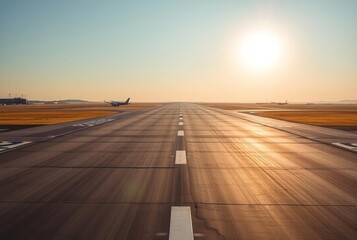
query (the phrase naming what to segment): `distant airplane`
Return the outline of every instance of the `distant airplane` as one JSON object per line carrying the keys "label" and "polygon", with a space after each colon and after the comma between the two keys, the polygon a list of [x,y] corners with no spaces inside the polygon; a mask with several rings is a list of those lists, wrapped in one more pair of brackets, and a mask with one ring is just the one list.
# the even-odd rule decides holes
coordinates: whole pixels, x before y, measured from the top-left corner
{"label": "distant airplane", "polygon": [[287,102],[271,102],[271,104],[285,105],[289,104],[288,103],[288,100],[285,101]]}
{"label": "distant airplane", "polygon": [[109,101],[106,101],[104,100],[105,103],[108,103],[115,107],[117,106],[124,105],[128,105],[130,100],[130,98],[128,98],[125,102],[123,101],[111,101],[113,100]]}

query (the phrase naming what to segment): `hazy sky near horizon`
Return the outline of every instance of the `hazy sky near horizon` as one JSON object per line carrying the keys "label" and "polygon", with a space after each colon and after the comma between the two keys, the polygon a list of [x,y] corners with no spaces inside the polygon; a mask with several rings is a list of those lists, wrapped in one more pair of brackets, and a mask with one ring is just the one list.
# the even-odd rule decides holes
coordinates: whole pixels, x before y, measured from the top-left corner
{"label": "hazy sky near horizon", "polygon": [[[110,99],[123,100],[130,96],[135,101],[197,101],[230,102],[303,101],[357,99],[357,0],[262,0],[258,1],[220,0],[183,0],[179,1],[161,0],[142,1],[132,0],[125,1],[93,0],[0,0],[0,97],[26,94],[29,99],[76,99],[97,100]],[[281,39],[283,52],[281,59],[273,68],[263,72],[250,70],[240,62],[238,50],[247,34],[261,28],[269,29]]]}

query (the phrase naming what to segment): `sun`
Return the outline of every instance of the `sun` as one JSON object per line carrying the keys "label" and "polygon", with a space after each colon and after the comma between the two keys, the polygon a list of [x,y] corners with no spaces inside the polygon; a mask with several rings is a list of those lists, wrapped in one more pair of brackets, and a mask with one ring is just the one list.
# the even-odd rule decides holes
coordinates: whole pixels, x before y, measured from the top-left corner
{"label": "sun", "polygon": [[243,40],[240,47],[239,52],[240,57],[243,65],[251,70],[258,71],[265,71],[271,69],[281,62],[282,55],[283,51],[283,44],[280,36],[276,33],[272,31],[266,30],[260,30],[251,33],[246,36]]}

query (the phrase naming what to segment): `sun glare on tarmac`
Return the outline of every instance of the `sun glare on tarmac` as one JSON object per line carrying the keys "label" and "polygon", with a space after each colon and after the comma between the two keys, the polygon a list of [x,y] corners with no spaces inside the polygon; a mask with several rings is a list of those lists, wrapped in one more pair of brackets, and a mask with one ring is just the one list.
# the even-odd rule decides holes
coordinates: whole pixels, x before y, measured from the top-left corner
{"label": "sun glare on tarmac", "polygon": [[255,31],[246,35],[240,43],[239,48],[239,55],[240,61],[244,67],[252,71],[258,71],[256,72],[266,71],[270,70],[277,66],[282,61],[283,49],[283,43],[281,37],[275,32],[264,29],[262,30]]}

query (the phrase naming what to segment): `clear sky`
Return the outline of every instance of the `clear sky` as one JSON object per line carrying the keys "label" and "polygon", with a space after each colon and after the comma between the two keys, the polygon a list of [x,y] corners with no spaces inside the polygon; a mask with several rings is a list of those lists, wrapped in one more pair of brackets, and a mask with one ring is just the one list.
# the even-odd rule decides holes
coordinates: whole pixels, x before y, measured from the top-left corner
{"label": "clear sky", "polygon": [[[29,99],[76,99],[97,100],[110,99],[123,100],[130,96],[135,101],[201,101],[224,102],[299,101],[357,99],[357,0],[258,0],[182,0],[178,1],[162,0],[123,1],[96,0],[0,0],[0,97],[26,94]],[[250,33],[262,28],[267,29],[279,40],[282,53],[279,62],[269,69],[262,71],[246,68],[240,57],[240,46]]]}

